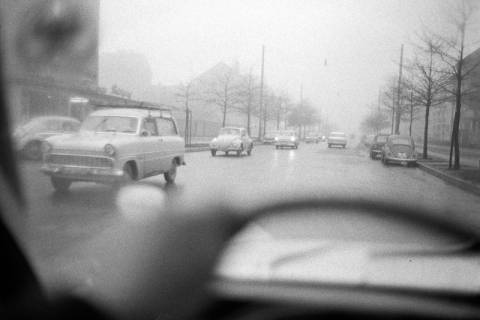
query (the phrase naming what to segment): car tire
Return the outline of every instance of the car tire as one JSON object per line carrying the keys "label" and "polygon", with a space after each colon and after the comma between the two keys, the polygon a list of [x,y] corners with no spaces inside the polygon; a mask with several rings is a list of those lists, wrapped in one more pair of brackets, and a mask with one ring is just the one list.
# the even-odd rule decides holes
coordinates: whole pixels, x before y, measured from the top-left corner
{"label": "car tire", "polygon": [[388,161],[383,155],[382,160],[382,164],[386,166],[388,165]]}
{"label": "car tire", "polygon": [[32,160],[40,160],[42,157],[41,142],[39,141],[32,141],[28,143],[27,144],[23,150],[23,154],[27,159]]}
{"label": "car tire", "polygon": [[167,183],[174,183],[176,178],[177,170],[177,166],[178,168],[177,162],[174,160],[173,159],[171,165],[170,170],[164,173],[164,177]]}
{"label": "car tire", "polygon": [[51,182],[56,192],[60,192],[63,193],[68,191],[72,183],[72,181],[64,178],[52,177],[51,178]]}
{"label": "car tire", "polygon": [[279,147],[277,144],[275,147],[278,151]]}
{"label": "car tire", "polygon": [[331,148],[333,146],[330,144],[328,144],[328,148]]}
{"label": "car tire", "polygon": [[370,152],[370,157],[373,161],[375,158],[375,157],[373,153],[374,152]]}
{"label": "car tire", "polygon": [[211,153],[212,157],[215,157],[216,155],[216,150],[212,149],[211,148]]}

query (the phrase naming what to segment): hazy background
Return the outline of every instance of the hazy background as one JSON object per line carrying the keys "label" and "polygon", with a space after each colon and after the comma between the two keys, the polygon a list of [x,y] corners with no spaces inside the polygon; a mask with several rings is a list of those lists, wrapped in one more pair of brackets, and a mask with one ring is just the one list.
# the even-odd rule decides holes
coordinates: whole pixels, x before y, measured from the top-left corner
{"label": "hazy background", "polygon": [[435,28],[439,27],[437,1],[360,0],[342,1],[333,0],[317,1],[242,0],[238,1],[212,0],[208,1],[110,0],[101,0],[100,41],[100,54],[126,50],[145,56],[150,66],[152,84],[173,85],[190,79],[221,61],[231,64],[238,61],[241,72],[247,72],[251,69],[260,76],[261,44],[266,46],[265,67],[266,82],[275,89],[286,91],[296,99],[300,99],[300,89],[303,83],[303,96],[321,110],[321,115],[345,131],[354,131],[368,110],[367,105],[377,103],[379,88],[390,74],[397,72],[401,44],[405,43],[405,55],[408,55],[415,32],[421,29],[422,24]]}

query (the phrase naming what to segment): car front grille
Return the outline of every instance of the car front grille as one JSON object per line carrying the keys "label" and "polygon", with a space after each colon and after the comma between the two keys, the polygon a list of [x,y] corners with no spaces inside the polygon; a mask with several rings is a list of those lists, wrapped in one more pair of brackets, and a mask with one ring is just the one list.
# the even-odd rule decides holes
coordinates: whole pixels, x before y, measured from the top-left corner
{"label": "car front grille", "polygon": [[88,167],[103,168],[109,168],[113,167],[113,163],[112,159],[105,157],[77,155],[53,154],[47,154],[45,160],[45,162],[49,164],[59,165],[74,166]]}

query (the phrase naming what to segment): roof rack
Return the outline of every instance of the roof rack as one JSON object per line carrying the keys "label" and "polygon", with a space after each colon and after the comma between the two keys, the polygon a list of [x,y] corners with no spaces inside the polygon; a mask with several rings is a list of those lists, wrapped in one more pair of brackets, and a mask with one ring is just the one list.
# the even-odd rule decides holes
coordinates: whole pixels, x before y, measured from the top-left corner
{"label": "roof rack", "polygon": [[158,111],[172,111],[172,109],[168,107],[150,104],[148,104],[141,102],[142,103],[134,104],[116,104],[108,103],[104,104],[100,103],[94,104],[95,109],[96,108],[128,108],[143,109],[153,111],[153,110]]}

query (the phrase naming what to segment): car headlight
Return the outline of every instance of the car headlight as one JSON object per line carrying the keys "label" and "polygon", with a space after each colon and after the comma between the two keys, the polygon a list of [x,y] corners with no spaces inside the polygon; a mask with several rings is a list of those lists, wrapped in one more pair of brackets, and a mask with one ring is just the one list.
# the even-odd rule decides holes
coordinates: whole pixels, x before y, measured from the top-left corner
{"label": "car headlight", "polygon": [[109,156],[114,156],[116,151],[112,144],[106,144],[104,148],[105,153]]}
{"label": "car headlight", "polygon": [[51,151],[52,150],[52,146],[49,142],[45,141],[43,143],[42,141],[41,148],[41,152],[43,153],[47,153]]}
{"label": "car headlight", "polygon": [[274,140],[277,141],[280,139],[277,137],[275,137]]}
{"label": "car headlight", "polygon": [[291,137],[290,139],[292,142],[295,141],[295,137]]}

